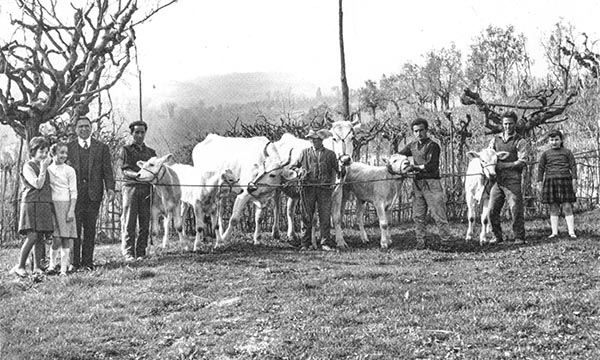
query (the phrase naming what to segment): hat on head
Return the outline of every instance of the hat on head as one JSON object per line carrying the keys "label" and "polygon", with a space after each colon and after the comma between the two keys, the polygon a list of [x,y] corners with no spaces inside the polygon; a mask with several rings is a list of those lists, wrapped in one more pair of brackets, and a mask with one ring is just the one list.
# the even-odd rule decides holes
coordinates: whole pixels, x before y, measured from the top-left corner
{"label": "hat on head", "polygon": [[316,131],[312,129],[310,129],[308,133],[305,137],[306,138],[312,138],[324,140],[325,139],[329,136],[329,134],[327,130],[321,129]]}
{"label": "hat on head", "polygon": [[148,124],[143,121],[135,121],[131,123],[130,123],[128,127],[129,127],[130,131],[133,131],[136,125],[137,126],[144,126],[145,130],[147,130],[148,126],[146,125]]}

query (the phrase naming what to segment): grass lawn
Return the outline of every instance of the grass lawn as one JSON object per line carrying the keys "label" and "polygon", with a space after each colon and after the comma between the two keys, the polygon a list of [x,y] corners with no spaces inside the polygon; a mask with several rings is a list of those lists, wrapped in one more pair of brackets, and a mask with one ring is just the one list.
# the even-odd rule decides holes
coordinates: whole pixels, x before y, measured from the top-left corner
{"label": "grass lawn", "polygon": [[[600,359],[600,246],[598,226],[600,211],[576,215],[580,237],[574,240],[566,238],[546,240],[549,230],[545,220],[527,222],[528,244],[520,246],[495,245],[481,248],[476,244],[461,245],[448,252],[416,249],[410,224],[393,227],[393,247],[385,252],[378,249],[378,229],[370,228],[372,245],[360,245],[357,230],[346,229],[345,234],[353,249],[341,252],[297,252],[283,242],[267,241],[261,246],[252,246],[247,235],[239,234],[236,241],[215,252],[198,254],[182,253],[175,247],[153,254],[149,259],[129,264],[123,263],[118,245],[97,246],[97,271],[76,273],[64,278],[56,276],[18,280],[7,273],[17,260],[18,248],[0,248],[0,359]],[[452,229],[458,239],[467,231],[465,224],[455,224]]]}

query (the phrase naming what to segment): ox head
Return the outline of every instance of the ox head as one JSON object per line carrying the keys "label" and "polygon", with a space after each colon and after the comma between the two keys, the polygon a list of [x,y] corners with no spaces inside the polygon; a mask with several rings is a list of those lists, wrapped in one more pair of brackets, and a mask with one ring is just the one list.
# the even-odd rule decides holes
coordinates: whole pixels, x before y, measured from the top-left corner
{"label": "ox head", "polygon": [[172,165],[174,162],[174,158],[172,154],[168,154],[162,157],[153,157],[146,161],[138,161],[137,164],[140,169],[136,175],[136,180],[142,182],[147,182],[155,184],[161,179],[165,172],[164,165]]}
{"label": "ox head", "polygon": [[220,173],[220,177],[218,181],[219,189],[219,197],[223,197],[231,195],[236,196],[240,194],[244,190],[238,186],[239,180],[235,175],[231,169],[226,169]]}
{"label": "ox head", "polygon": [[353,121],[331,121],[331,127],[329,130],[330,136],[324,140],[324,146],[329,149],[335,152],[340,162],[345,166],[349,165],[352,159],[353,149],[353,141],[356,131],[359,130],[361,125],[359,120]]}
{"label": "ox head", "polygon": [[389,159],[384,159],[384,162],[386,162],[386,167],[388,172],[393,175],[403,175],[407,173],[411,165],[409,160],[407,156],[399,154],[392,154]]}
{"label": "ox head", "polygon": [[292,150],[290,150],[286,159],[282,160],[277,151],[276,147],[270,142],[265,145],[264,151],[263,149],[264,161],[260,164],[255,164],[253,171],[255,175],[254,180],[249,183],[247,187],[248,193],[256,197],[272,191],[275,187],[279,186],[283,183],[296,179],[297,175],[295,171],[285,168],[291,161]]}
{"label": "ox head", "polygon": [[490,180],[494,180],[496,177],[496,165],[498,160],[502,160],[506,159],[509,155],[509,153],[504,151],[498,152],[491,148],[486,148],[478,152],[470,151],[466,154],[472,158],[478,158],[481,166],[483,175]]}

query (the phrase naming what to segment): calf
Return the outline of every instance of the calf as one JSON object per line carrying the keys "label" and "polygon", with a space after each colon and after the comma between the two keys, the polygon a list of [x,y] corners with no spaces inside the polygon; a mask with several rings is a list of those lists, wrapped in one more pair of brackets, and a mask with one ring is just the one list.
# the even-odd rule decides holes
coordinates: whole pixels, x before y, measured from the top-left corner
{"label": "calf", "polygon": [[481,221],[482,227],[480,235],[480,246],[487,242],[486,236],[490,229],[489,212],[490,214],[489,203],[489,191],[496,178],[496,173],[495,169],[498,159],[503,160],[510,154],[504,151],[498,152],[490,148],[486,148],[478,152],[470,151],[466,154],[472,158],[468,166],[466,174],[465,185],[466,202],[468,209],[468,228],[466,236],[467,241],[471,240],[473,236],[473,225],[475,221],[475,216],[477,203],[482,205]]}
{"label": "calf", "polygon": [[378,216],[381,233],[380,245],[382,249],[388,248],[391,243],[391,239],[388,227],[389,225],[390,213],[395,202],[397,201],[404,177],[410,167],[410,162],[406,156],[398,154],[393,154],[389,159],[386,166],[372,166],[361,163],[355,162],[351,164],[347,167],[347,174],[345,179],[344,192],[348,191],[356,196],[357,202],[356,215],[360,231],[360,236],[363,243],[367,243],[368,239],[367,234],[364,228],[364,219],[363,215],[365,202],[371,203],[375,208]]}
{"label": "calf", "polygon": [[232,195],[236,196],[241,193],[242,188],[237,186],[238,180],[230,169],[225,169],[221,171],[209,172],[203,172],[188,165],[176,164],[171,167],[179,174],[182,181],[181,213],[185,214],[190,205],[193,209],[196,221],[196,233],[193,250],[197,252],[204,237],[205,222],[204,220],[206,215],[210,216],[215,235],[215,248],[219,246],[222,239],[220,228],[222,222],[220,214],[221,206],[221,198],[227,196]]}
{"label": "calf", "polygon": [[182,195],[181,186],[181,180],[179,174],[169,166],[175,162],[171,153],[162,157],[153,157],[146,161],[138,161],[137,165],[140,167],[136,177],[136,181],[152,183],[154,187],[151,212],[152,216],[152,224],[151,228],[153,237],[157,235],[159,226],[158,224],[160,215],[164,215],[164,231],[162,247],[166,248],[169,232],[169,225],[172,218],[179,236],[180,244],[183,249],[189,249],[183,232],[181,212],[181,199]]}

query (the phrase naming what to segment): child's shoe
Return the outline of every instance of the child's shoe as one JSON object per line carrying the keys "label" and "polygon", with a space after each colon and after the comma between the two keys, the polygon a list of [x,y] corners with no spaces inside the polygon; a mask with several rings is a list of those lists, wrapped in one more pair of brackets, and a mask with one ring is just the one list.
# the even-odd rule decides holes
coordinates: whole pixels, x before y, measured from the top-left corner
{"label": "child's shoe", "polygon": [[570,238],[575,239],[577,238],[577,235],[574,233],[570,233],[569,236]]}
{"label": "child's shoe", "polygon": [[26,270],[22,268],[21,268],[17,265],[11,269],[9,273],[12,274],[16,275],[22,278],[24,278],[28,275]]}

